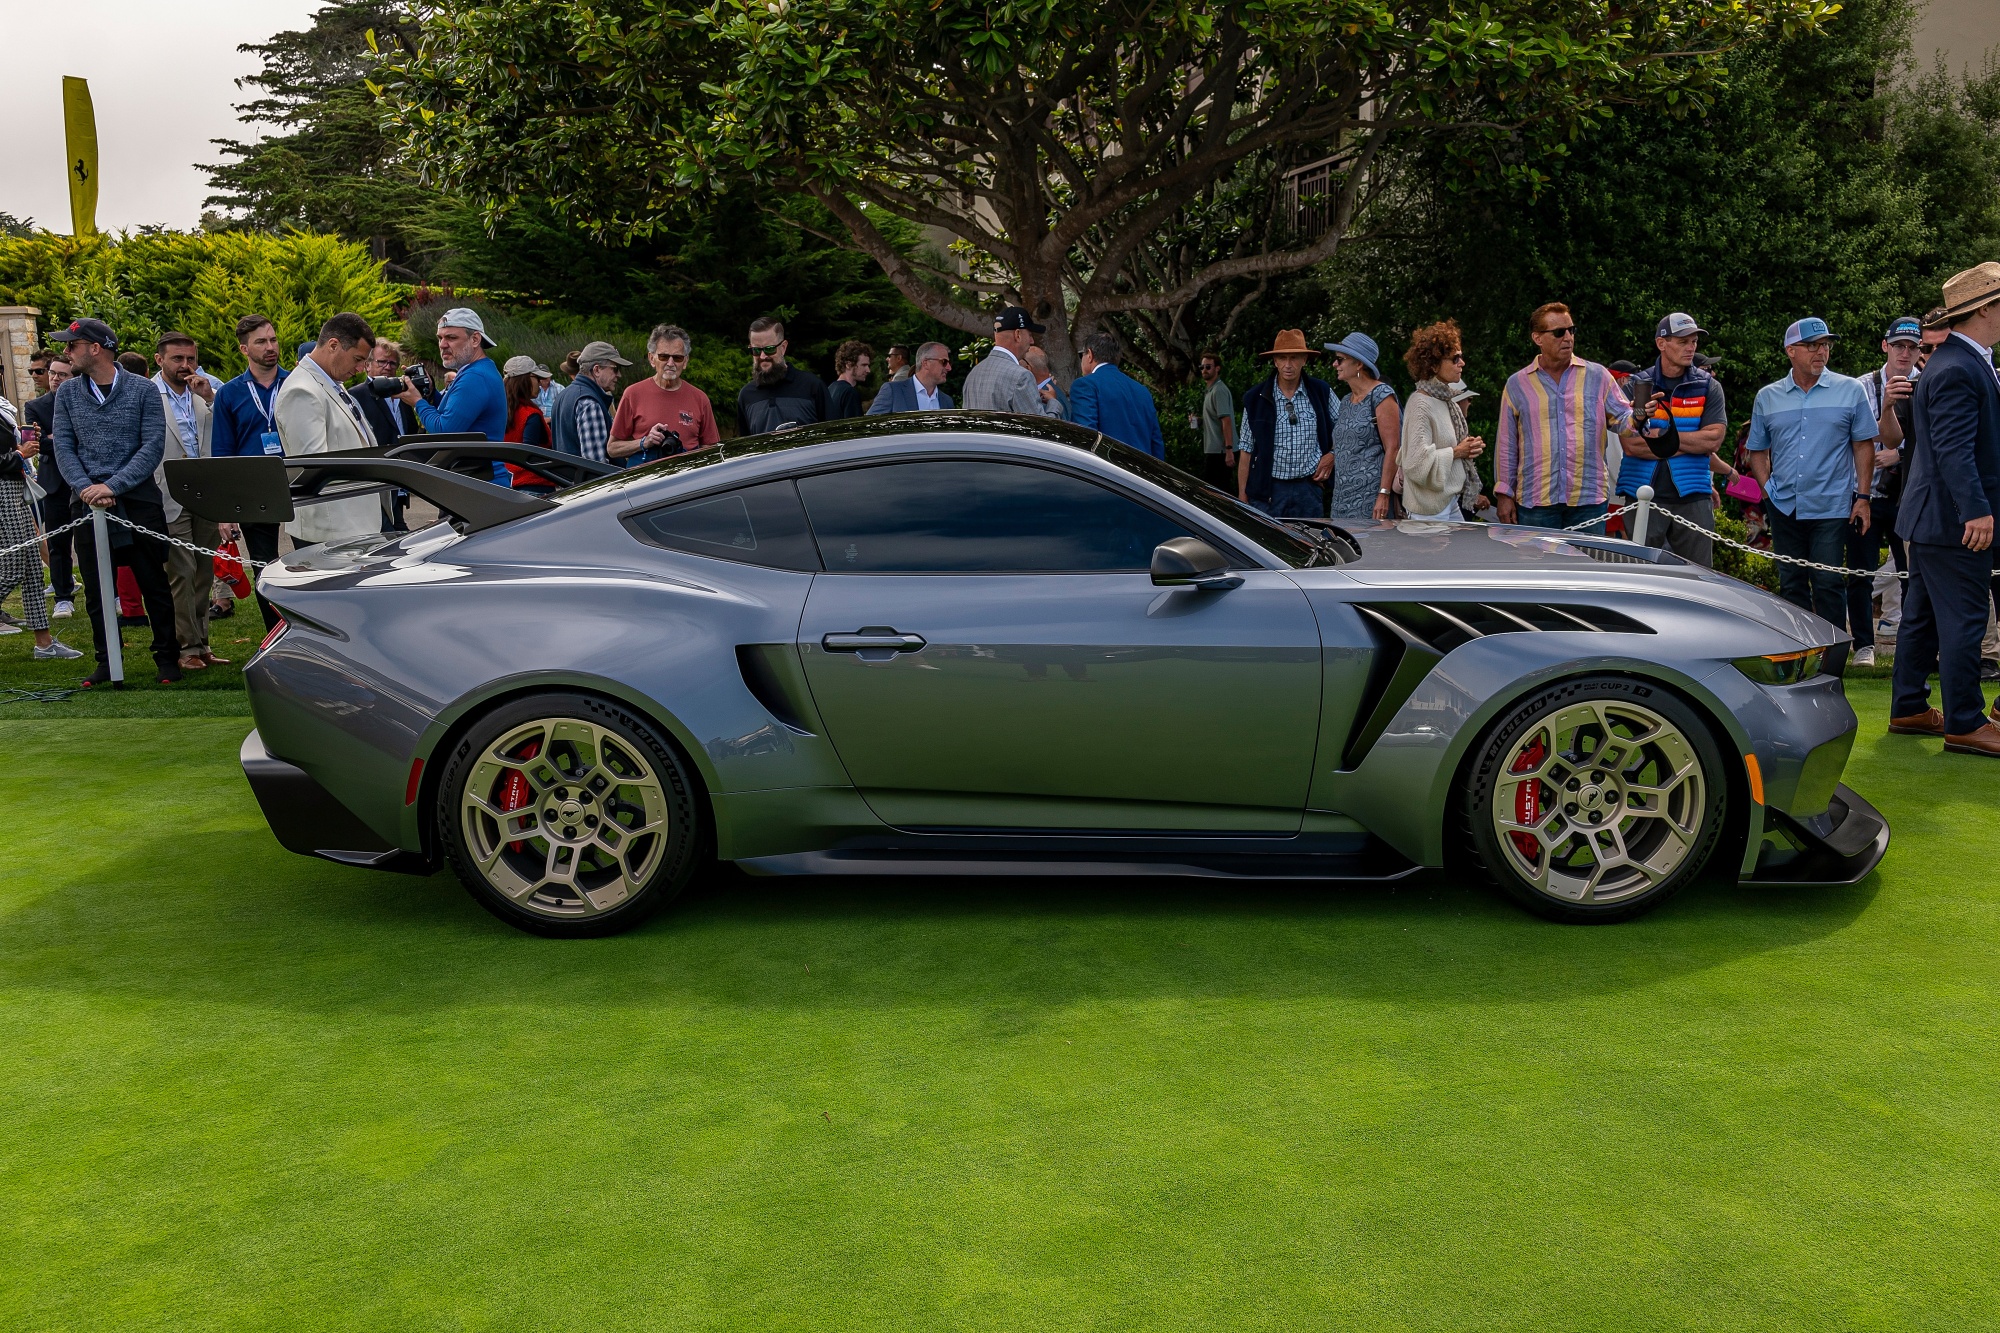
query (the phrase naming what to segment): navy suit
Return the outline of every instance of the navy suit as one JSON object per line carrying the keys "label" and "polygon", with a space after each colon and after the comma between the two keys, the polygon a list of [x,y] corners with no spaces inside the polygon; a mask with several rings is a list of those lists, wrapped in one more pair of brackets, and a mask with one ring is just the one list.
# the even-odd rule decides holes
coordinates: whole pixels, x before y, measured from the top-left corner
{"label": "navy suit", "polygon": [[[912,379],[890,380],[883,386],[870,405],[866,415],[877,415],[916,411],[921,410],[918,402],[916,382]],[[940,411],[950,409],[955,405],[949,394],[940,387],[937,394]]]}
{"label": "navy suit", "polygon": [[1910,571],[1898,639],[1892,717],[1920,715],[1929,705],[1928,674],[1938,671],[1946,735],[1968,735],[1983,725],[1979,654],[1993,563],[1993,550],[1974,552],[1963,546],[1965,522],[2000,512],[2000,386],[1989,358],[1956,334],[1932,352],[1911,397],[1913,427],[1896,530],[1910,553]]}
{"label": "navy suit", "polygon": [[1101,364],[1090,374],[1077,377],[1069,387],[1069,420],[1078,425],[1099,431],[1108,437],[1164,460],[1165,444],[1151,392],[1114,365]]}

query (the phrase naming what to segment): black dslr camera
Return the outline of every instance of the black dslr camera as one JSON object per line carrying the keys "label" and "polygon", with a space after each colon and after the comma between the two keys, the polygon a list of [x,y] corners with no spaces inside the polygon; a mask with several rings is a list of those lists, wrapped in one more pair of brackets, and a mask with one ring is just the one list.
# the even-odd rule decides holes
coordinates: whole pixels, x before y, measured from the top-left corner
{"label": "black dslr camera", "polygon": [[439,397],[423,364],[412,364],[404,376],[378,377],[372,376],[367,379],[365,387],[380,398],[393,398],[404,392],[407,386],[413,385],[424,400],[435,406]]}

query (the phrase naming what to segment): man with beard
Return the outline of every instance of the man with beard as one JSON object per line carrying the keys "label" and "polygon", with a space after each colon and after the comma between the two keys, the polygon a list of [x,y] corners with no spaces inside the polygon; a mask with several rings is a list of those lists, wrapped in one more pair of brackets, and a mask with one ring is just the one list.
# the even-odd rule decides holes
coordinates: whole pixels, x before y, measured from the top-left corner
{"label": "man with beard", "polygon": [[[607,449],[609,459],[630,467],[717,444],[720,436],[708,395],[683,378],[692,350],[691,335],[678,325],[662,324],[655,327],[648,338],[648,357],[656,373],[627,387],[618,404]],[[595,344],[591,347],[609,349],[608,344]],[[615,374],[609,380],[615,388]]]}
{"label": "man with beard", "polygon": [[[166,488],[164,461],[212,456],[213,389],[198,370],[198,344],[190,335],[170,331],[159,338],[154,359],[159,369],[154,378],[168,420],[162,466],[153,479],[161,492],[169,536],[210,550],[218,546],[218,525],[184,509]],[[209,625],[215,581],[212,557],[177,546],[168,551],[167,570],[172,594],[182,670],[197,670],[228,662],[210,651]]]}
{"label": "man with beard", "polygon": [[787,425],[813,424],[828,419],[825,386],[812,373],[787,365],[785,358],[787,340],[781,320],[763,315],[750,324],[748,349],[753,365],[753,378],[738,392],[738,422],[745,435],[763,434]]}
{"label": "man with beard", "polygon": [[482,318],[470,308],[453,308],[440,317],[436,331],[442,365],[455,374],[448,376],[449,385],[436,407],[424,401],[414,381],[407,384],[399,399],[413,410],[426,433],[472,433],[496,442],[505,439],[509,416],[505,386],[499,369],[485,353],[496,343],[484,331]]}
{"label": "man with beard", "polygon": [[[288,373],[280,365],[280,342],[273,322],[267,317],[254,312],[238,319],[235,332],[247,369],[216,393],[211,426],[211,453],[215,457],[283,455],[275,417],[276,396]],[[241,525],[242,553],[255,562],[270,562],[278,557],[280,525],[274,522]],[[257,600],[266,628],[274,627],[279,615],[258,596]],[[220,540],[226,542],[238,536],[236,525],[224,524],[219,529]],[[246,566],[246,572],[254,580],[255,572]]]}

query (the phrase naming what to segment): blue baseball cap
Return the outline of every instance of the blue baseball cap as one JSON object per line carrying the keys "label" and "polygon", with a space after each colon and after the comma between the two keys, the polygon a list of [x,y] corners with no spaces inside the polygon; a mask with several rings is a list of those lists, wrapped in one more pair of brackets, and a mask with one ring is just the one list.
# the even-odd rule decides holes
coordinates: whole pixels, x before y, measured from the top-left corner
{"label": "blue baseball cap", "polygon": [[1905,342],[1921,344],[1923,331],[1921,323],[1916,317],[1906,317],[1897,318],[1888,328],[1884,336],[1884,342]]}
{"label": "blue baseball cap", "polygon": [[1381,379],[1377,363],[1379,356],[1379,348],[1376,342],[1366,334],[1352,331],[1344,340],[1322,344],[1326,350],[1346,355],[1363,364],[1372,378]]}
{"label": "blue baseball cap", "polygon": [[1838,338],[1829,329],[1825,321],[1817,317],[1809,317],[1796,321],[1788,326],[1784,336],[1783,347],[1788,348],[1796,344],[1826,339],[1831,340]]}

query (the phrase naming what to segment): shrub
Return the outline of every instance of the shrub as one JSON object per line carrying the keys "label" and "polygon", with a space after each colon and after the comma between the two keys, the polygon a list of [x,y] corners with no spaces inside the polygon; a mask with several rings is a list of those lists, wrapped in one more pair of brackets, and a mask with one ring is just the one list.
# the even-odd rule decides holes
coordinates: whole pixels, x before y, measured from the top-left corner
{"label": "shrub", "polygon": [[199,339],[205,369],[230,376],[244,368],[233,333],[236,319],[253,309],[272,317],[286,352],[313,336],[327,317],[348,309],[387,332],[403,289],[386,281],[364,246],[333,237],[297,232],[281,236],[252,233],[144,233],[76,238],[43,232],[27,237],[0,237],[0,303],[39,307],[44,327],[59,327],[83,315],[105,320],[130,349],[148,353],[162,331],[178,328]]}

